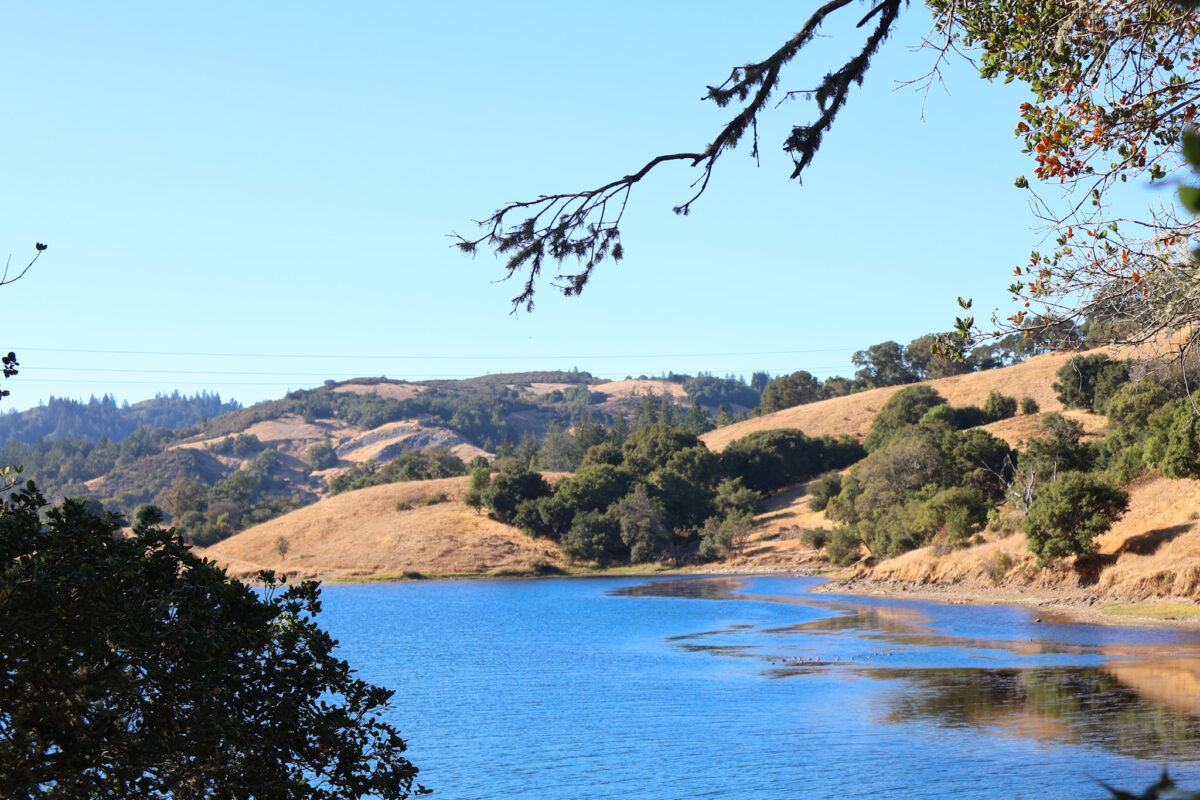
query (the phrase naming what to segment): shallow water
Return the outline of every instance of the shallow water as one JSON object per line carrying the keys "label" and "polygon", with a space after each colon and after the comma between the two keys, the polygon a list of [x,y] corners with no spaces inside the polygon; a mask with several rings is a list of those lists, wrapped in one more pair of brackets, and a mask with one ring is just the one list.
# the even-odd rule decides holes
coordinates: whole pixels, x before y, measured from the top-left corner
{"label": "shallow water", "polygon": [[661,579],[619,578],[441,582],[325,587],[322,621],[362,677],[397,690],[392,721],[402,729],[422,783],[447,800],[502,797],[573,798],[812,797],[965,798],[1106,797],[1100,782],[1140,790],[1153,781],[1165,764],[1182,784],[1200,788],[1200,635],[1191,632],[1036,622],[1028,609],[998,606],[945,606],[933,603],[807,593],[816,578],[753,578]]}

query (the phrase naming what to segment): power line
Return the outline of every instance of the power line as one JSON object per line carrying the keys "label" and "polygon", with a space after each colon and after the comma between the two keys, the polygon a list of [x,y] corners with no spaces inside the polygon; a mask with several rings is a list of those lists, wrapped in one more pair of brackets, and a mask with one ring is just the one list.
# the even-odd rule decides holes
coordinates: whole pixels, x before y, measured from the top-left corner
{"label": "power line", "polygon": [[335,359],[344,360],[357,359],[380,360],[471,360],[480,361],[503,360],[562,359],[577,360],[667,358],[711,358],[848,352],[859,349],[854,347],[765,351],[752,351],[713,353],[615,354],[447,355],[416,354],[406,355],[351,355],[343,353],[330,354],[262,353],[236,353],[132,350],[38,347],[13,347],[15,351],[116,355],[240,358],[272,358]]}

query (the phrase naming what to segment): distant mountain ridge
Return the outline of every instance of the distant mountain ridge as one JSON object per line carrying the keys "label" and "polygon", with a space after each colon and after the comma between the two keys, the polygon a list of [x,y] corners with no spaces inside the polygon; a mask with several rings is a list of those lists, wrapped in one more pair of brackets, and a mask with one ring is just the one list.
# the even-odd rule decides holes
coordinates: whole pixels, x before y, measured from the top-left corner
{"label": "distant mountain ridge", "polygon": [[51,397],[46,404],[23,411],[0,414],[0,442],[16,441],[25,444],[32,444],[42,437],[48,439],[72,437],[95,442],[105,438],[118,443],[143,425],[175,430],[243,408],[236,400],[223,401],[218,393],[201,392],[190,397],[176,391],[169,395],[160,394],[153,398],[131,405],[127,402],[119,405],[111,394],[97,399],[94,395],[87,401]]}

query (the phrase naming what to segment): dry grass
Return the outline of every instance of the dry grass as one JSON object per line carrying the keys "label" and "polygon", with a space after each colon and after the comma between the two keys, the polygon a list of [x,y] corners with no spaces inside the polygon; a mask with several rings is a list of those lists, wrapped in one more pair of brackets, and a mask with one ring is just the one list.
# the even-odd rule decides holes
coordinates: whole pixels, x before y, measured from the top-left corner
{"label": "dry grass", "polygon": [[[711,450],[721,451],[728,443],[756,431],[780,428],[798,428],[810,436],[851,434],[857,437],[865,436],[876,413],[891,396],[904,387],[897,386],[882,388],[795,407],[730,425],[705,434],[701,438]],[[1057,370],[1071,357],[1066,354],[1051,353],[1031,358],[1019,364],[998,369],[945,378],[926,382],[953,406],[982,405],[992,391],[996,390],[1019,399],[1028,396],[1036,400],[1042,412],[1059,411],[1063,408],[1051,388]]]}
{"label": "dry grass", "polygon": [[389,383],[381,383],[377,384],[342,384],[332,388],[335,393],[372,394],[391,399],[404,400],[412,398],[418,395],[424,390],[424,386],[416,385]]}
{"label": "dry grass", "polygon": [[[472,510],[460,502],[469,480],[463,477],[372,487],[331,497],[250,529],[201,551],[202,555],[224,565],[234,576],[250,578],[262,569],[272,569],[292,576],[329,578],[412,572],[451,574],[487,574],[502,571],[528,571],[533,564],[562,565],[557,545],[545,540],[537,540]],[[444,492],[450,501],[422,506],[422,499]],[[277,541],[282,536],[288,543],[286,555],[280,556]],[[397,511],[407,503],[410,510]]]}

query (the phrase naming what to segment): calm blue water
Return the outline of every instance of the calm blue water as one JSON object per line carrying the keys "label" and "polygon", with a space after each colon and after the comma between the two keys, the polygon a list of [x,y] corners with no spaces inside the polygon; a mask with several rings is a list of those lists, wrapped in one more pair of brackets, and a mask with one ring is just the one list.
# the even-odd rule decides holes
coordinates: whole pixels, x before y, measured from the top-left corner
{"label": "calm blue water", "polygon": [[422,783],[447,800],[506,797],[564,800],[572,798],[990,798],[1106,797],[1099,781],[1141,791],[1167,763],[1180,782],[1200,789],[1200,702],[1188,685],[1164,678],[1190,667],[1200,677],[1200,635],[1184,632],[1035,622],[1029,609],[946,605],[808,594],[815,578],[762,577],[743,579],[566,579],[448,582],[325,587],[322,621],[363,678],[397,690],[393,720],[407,740]]}

